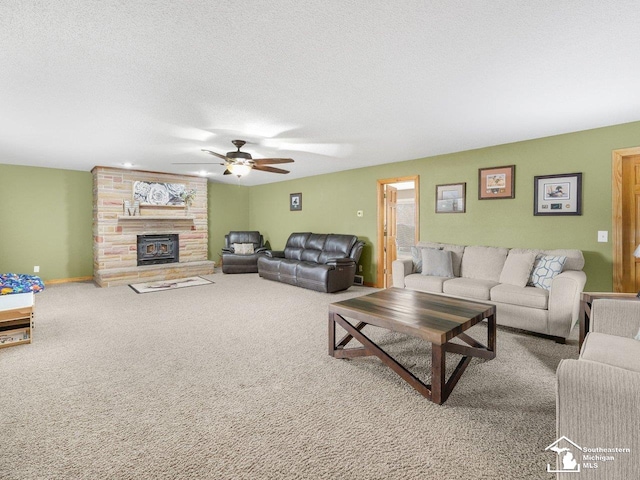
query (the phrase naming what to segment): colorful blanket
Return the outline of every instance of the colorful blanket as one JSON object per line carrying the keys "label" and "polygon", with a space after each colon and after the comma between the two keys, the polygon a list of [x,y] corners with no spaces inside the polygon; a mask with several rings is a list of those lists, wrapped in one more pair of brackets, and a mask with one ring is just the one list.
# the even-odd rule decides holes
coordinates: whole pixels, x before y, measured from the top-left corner
{"label": "colorful blanket", "polygon": [[37,293],[44,289],[44,284],[40,277],[31,275],[7,273],[8,274],[0,274],[0,295],[32,292]]}

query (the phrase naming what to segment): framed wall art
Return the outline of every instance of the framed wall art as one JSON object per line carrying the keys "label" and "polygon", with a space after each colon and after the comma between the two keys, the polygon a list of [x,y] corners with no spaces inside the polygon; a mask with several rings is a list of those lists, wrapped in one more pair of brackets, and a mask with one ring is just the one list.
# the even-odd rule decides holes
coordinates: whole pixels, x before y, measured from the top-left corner
{"label": "framed wall art", "polygon": [[515,165],[486,168],[479,169],[478,200],[493,199],[511,199],[515,198]]}
{"label": "framed wall art", "polygon": [[300,193],[293,193],[291,194],[290,195],[290,211],[301,211],[302,209],[302,194]]}
{"label": "framed wall art", "polygon": [[143,206],[184,206],[185,202],[183,195],[186,189],[185,184],[156,182],[135,181],[133,184],[133,199]]}
{"label": "framed wall art", "polygon": [[459,183],[455,184],[436,185],[436,204],[435,213],[465,213],[466,209],[466,204],[465,200],[466,196],[466,183]]}
{"label": "framed wall art", "polygon": [[582,215],[582,173],[573,173],[571,174],[566,174],[539,176],[534,176],[534,215],[538,216],[543,215]]}

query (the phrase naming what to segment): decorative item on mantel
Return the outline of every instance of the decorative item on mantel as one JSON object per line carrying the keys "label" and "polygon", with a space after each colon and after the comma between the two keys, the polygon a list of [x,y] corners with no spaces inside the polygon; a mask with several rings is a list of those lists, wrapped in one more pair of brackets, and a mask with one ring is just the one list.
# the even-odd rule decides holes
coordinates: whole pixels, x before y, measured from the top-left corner
{"label": "decorative item on mantel", "polygon": [[123,211],[125,215],[132,216],[139,216],[140,214],[140,208],[139,201],[134,201],[132,206],[130,201],[124,201],[123,206]]}
{"label": "decorative item on mantel", "polygon": [[180,197],[181,198],[185,205],[185,209],[188,211],[194,200],[196,195],[196,190],[194,189],[186,190],[185,188],[185,190],[181,192]]}

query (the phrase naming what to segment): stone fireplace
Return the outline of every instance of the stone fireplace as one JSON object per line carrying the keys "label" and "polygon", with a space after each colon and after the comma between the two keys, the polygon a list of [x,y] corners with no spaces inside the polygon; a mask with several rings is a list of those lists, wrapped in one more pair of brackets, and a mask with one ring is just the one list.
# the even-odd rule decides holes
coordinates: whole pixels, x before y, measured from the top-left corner
{"label": "stone fireplace", "polygon": [[[200,275],[213,274],[214,262],[208,260],[207,180],[199,177],[101,167],[96,167],[92,170],[94,181],[94,219],[93,223],[94,251],[94,281],[103,287],[147,281],[165,280]],[[133,190],[135,182],[182,184],[188,189],[196,192],[193,204],[188,209],[183,205],[140,205],[138,215],[132,216],[124,207],[125,202],[133,203]],[[143,248],[146,258],[139,264],[140,237],[148,239]]]}

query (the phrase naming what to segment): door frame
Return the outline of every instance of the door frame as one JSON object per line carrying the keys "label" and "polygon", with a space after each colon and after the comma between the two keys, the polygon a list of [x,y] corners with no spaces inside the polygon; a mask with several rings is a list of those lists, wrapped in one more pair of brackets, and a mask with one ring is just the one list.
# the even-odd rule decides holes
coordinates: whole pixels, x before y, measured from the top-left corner
{"label": "door frame", "polygon": [[624,239],[623,220],[623,160],[627,157],[640,155],[640,147],[629,148],[614,150],[612,152],[612,223],[613,255],[613,288],[614,292],[622,292],[623,288],[623,243]]}
{"label": "door frame", "polygon": [[410,181],[414,181],[415,203],[415,242],[417,243],[419,239],[419,207],[420,203],[419,198],[420,194],[419,175],[414,175],[410,176],[398,177],[377,180],[377,244],[378,248],[377,263],[376,288],[383,288],[384,284],[384,268],[385,264],[384,249],[384,223],[385,207],[384,188],[386,184],[391,184]]}

